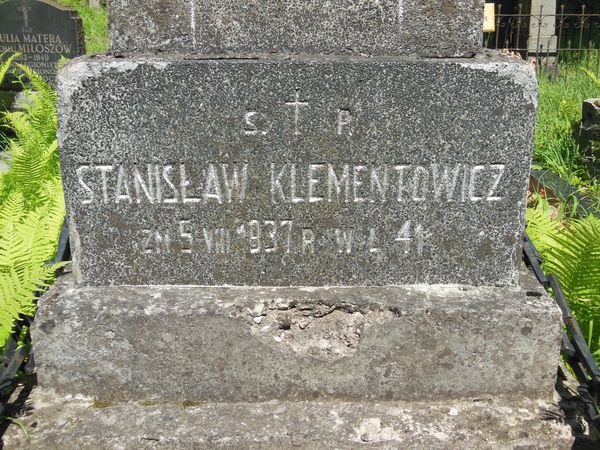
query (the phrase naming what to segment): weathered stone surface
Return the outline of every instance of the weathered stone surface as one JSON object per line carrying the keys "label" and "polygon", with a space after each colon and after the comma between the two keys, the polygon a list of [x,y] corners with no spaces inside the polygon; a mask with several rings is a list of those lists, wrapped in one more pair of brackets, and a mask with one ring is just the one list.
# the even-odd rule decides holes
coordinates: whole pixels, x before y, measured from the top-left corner
{"label": "weathered stone surface", "polygon": [[215,401],[219,402],[328,399],[349,400],[405,400],[466,397],[484,395],[519,395],[546,399],[553,390],[559,355],[561,331],[560,315],[555,303],[538,287],[502,288],[476,288],[439,286],[371,288],[266,288],[154,287],[87,287],[74,289],[69,276],[54,286],[41,302],[32,331],[39,385],[63,394],[91,396],[103,401],[122,400],[177,402],[188,401]]}
{"label": "weathered stone surface", "polygon": [[122,284],[263,285],[393,285],[423,283],[486,285],[517,285],[536,100],[536,82],[531,65],[490,54],[473,60],[390,58],[270,58],[255,60],[228,60],[137,57],[80,59],[69,64],[60,74],[59,139],[77,282],[89,285]]}
{"label": "weathered stone surface", "polygon": [[56,81],[57,63],[62,57],[73,58],[85,53],[85,48],[82,22],[75,10],[65,8],[59,5],[41,0],[12,0],[0,4],[0,54],[7,52],[2,56],[7,57],[16,51],[22,53],[17,61],[33,69],[41,75],[45,80],[54,85]]}
{"label": "weathered stone surface", "polygon": [[271,402],[267,403],[158,405],[127,403],[123,404],[59,399],[47,392],[34,393],[33,415],[20,419],[29,429],[29,442],[17,426],[12,426],[4,436],[5,448],[54,449],[167,449],[217,448],[240,449],[354,449],[358,448],[449,449],[571,449],[573,442],[570,427],[548,418],[560,412],[555,404],[537,401],[479,398],[475,400],[407,403],[397,402],[374,403],[322,402]]}
{"label": "weathered stone surface", "polygon": [[480,50],[482,41],[483,0],[291,0],[283,2],[279,0],[151,0],[112,0],[110,7],[110,35],[112,49],[120,51],[174,51],[187,53],[240,54],[276,53],[401,55],[405,54],[442,57],[470,56]]}

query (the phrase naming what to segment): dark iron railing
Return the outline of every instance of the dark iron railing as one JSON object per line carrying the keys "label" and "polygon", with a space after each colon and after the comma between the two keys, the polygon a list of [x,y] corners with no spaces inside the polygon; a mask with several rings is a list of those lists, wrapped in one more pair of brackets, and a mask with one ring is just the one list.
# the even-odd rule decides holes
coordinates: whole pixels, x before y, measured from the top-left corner
{"label": "dark iron railing", "polygon": [[[553,294],[561,311],[565,330],[562,337],[561,353],[568,362],[579,384],[577,390],[579,396],[585,405],[586,416],[600,433],[600,413],[598,408],[600,404],[600,369],[590,350],[579,326],[570,308],[559,281],[553,274],[546,275],[541,268],[542,258],[526,232],[524,236],[523,251],[524,261],[534,274],[539,282],[548,292]],[[565,377],[565,375],[559,367],[559,377]]]}
{"label": "dark iron railing", "polygon": [[575,69],[575,73],[579,72],[579,68],[584,67],[600,75],[600,12],[594,10],[594,6],[582,5],[579,11],[570,10],[561,4],[556,11],[545,11],[542,5],[538,11],[530,11],[521,3],[513,8],[504,7],[502,3],[496,3],[495,8],[495,31],[484,33],[484,47],[502,50],[519,55],[524,59],[535,62],[538,68],[557,74],[560,65],[566,70]]}

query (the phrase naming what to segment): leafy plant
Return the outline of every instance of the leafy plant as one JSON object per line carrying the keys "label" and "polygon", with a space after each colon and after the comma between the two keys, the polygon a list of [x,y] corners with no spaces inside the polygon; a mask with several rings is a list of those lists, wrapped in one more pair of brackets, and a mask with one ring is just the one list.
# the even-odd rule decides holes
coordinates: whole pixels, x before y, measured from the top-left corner
{"label": "leafy plant", "polygon": [[540,254],[545,255],[550,251],[555,243],[554,238],[559,234],[561,225],[559,220],[552,218],[547,202],[542,199],[538,203],[537,208],[528,208],[526,213],[527,227],[527,232],[530,238],[540,253]]}
{"label": "leafy plant", "polygon": [[[11,55],[7,56],[8,52],[0,52],[0,87],[2,87],[6,80],[6,76],[9,72],[12,66],[13,61],[21,54],[15,53]],[[4,151],[6,145],[7,137],[0,127],[0,152],[5,152]],[[3,159],[1,153],[0,154],[0,159]],[[0,115],[4,112],[0,110]]]}
{"label": "leafy plant", "polygon": [[600,78],[598,78],[596,74],[587,68],[582,68],[582,70],[588,77],[596,86],[599,90],[600,88]]}
{"label": "leafy plant", "polygon": [[596,349],[592,353],[596,360],[600,362],[600,332],[596,331],[594,327],[594,318],[588,322],[587,330],[588,328],[587,339],[586,341],[589,349]]}
{"label": "leafy plant", "polygon": [[569,220],[564,224],[559,220],[552,218],[545,208],[544,202],[540,202],[536,208],[529,208],[527,212],[528,233],[544,260],[543,267],[546,274],[554,274],[559,280],[573,312],[590,344],[590,348],[596,356],[600,358],[600,327],[594,327],[594,319],[600,317],[600,219],[592,215],[579,219]]}
{"label": "leafy plant", "polygon": [[544,265],[545,272],[555,274],[561,282],[564,291],[572,307],[577,310],[580,318],[588,321],[600,316],[600,219],[592,215],[581,219],[572,221],[551,239],[556,243],[546,254],[546,259]]}
{"label": "leafy plant", "polygon": [[4,57],[8,52],[2,52],[0,55],[0,85],[2,84],[8,72],[11,67],[13,61],[21,54],[15,53],[9,56],[5,60]]}
{"label": "leafy plant", "polygon": [[23,434],[28,444],[30,443],[31,437],[28,429],[26,425],[20,420],[14,417],[0,416],[0,420],[4,420],[12,423],[18,426]]}
{"label": "leafy plant", "polygon": [[10,193],[17,189],[23,193],[27,207],[32,207],[40,204],[39,190],[47,180],[57,179],[60,175],[56,136],[57,121],[56,110],[56,94],[41,76],[26,66],[17,63],[16,66],[28,80],[25,90],[24,110],[6,113],[1,123],[13,132],[16,137],[8,140],[7,149],[10,155],[9,165],[12,169],[2,177],[4,186],[0,191],[0,203]]}
{"label": "leafy plant", "polygon": [[[36,293],[43,291],[52,279],[59,265],[50,266],[45,263],[54,258],[65,211],[57,150],[56,127],[55,93],[39,75],[27,67],[13,62],[19,56],[12,56],[10,60],[27,83],[22,82],[26,100],[21,111],[5,113],[0,120],[0,124],[14,135],[7,140],[8,157],[6,161],[9,166],[8,172],[0,174],[0,349],[4,345],[13,328],[14,320],[21,314],[34,315]],[[3,63],[3,74],[8,70]]]}
{"label": "leafy plant", "polygon": [[[47,266],[44,262],[53,259],[65,211],[59,165],[56,136],[56,114],[55,107],[56,95],[40,76],[27,67],[15,63],[19,55],[14,54],[0,62],[0,85],[10,70],[17,70],[21,76],[20,82],[24,87],[27,99],[22,111],[4,114],[0,111],[0,151],[7,151],[10,170],[6,173],[0,173],[0,351],[12,329],[13,320],[21,313],[32,315],[35,310],[35,295],[46,288],[58,266]],[[89,7],[87,0],[57,0],[60,4],[77,9],[83,21],[87,53],[102,52],[108,50],[108,24],[106,8],[97,9]],[[11,138],[2,133],[2,128],[10,131]]]}
{"label": "leafy plant", "polygon": [[50,260],[54,257],[58,237],[64,217],[64,207],[55,194],[51,193],[49,184],[45,198],[46,204],[33,210],[27,210],[22,192],[15,191],[6,199],[0,208],[0,279],[0,343],[2,347],[12,331],[14,321],[22,314],[33,316],[35,312],[36,293],[43,291],[53,279],[55,272],[60,265],[46,265],[46,261]]}

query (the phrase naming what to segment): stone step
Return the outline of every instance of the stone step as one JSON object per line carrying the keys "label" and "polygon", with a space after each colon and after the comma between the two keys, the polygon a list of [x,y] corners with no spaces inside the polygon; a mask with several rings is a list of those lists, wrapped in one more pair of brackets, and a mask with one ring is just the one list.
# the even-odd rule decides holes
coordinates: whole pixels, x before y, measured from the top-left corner
{"label": "stone step", "polygon": [[554,301],[524,272],[521,287],[414,286],[367,288],[233,288],[154,286],[121,287],[87,287],[74,289],[71,277],[64,277],[42,298],[32,332],[39,383],[62,394],[80,394],[104,401],[124,400],[218,402],[331,399],[342,400],[408,400],[464,397],[482,395],[518,395],[544,399],[553,391],[559,357],[561,330],[560,313]]}
{"label": "stone step", "polygon": [[38,390],[34,395],[34,413],[22,419],[29,432],[31,440],[28,444],[22,432],[16,425],[10,428],[3,439],[7,448],[52,449],[126,449],[172,448],[287,449],[295,448],[316,449],[334,448],[343,449],[365,448],[466,449],[565,449],[572,447],[571,428],[549,418],[561,416],[555,404],[522,399],[482,398],[458,401],[432,402],[294,402],[241,403],[237,404],[216,403],[196,404],[191,402],[167,405],[128,403],[115,404],[85,400],[66,400]]}

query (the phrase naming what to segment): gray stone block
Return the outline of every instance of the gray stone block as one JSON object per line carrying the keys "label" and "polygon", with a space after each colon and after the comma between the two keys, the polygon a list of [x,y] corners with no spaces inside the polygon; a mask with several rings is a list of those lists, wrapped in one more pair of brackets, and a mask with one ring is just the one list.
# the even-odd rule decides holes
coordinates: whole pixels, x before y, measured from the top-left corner
{"label": "gray stone block", "polygon": [[490,55],[473,60],[338,57],[243,60],[160,58],[99,58],[74,60],[60,74],[59,139],[77,283],[90,285],[131,284],[323,286],[328,285],[393,285],[423,283],[483,285],[517,285],[536,102],[536,80],[530,64]]}
{"label": "gray stone block", "polygon": [[268,53],[297,54],[328,54],[413,55],[443,57],[471,56],[480,50],[482,43],[483,0],[291,0],[283,2],[279,0],[112,0],[110,6],[110,36],[112,49],[118,51],[152,51],[240,55]]}
{"label": "gray stone block", "polygon": [[208,448],[281,450],[296,449],[349,449],[365,448],[388,449],[488,450],[492,448],[502,450],[533,449],[572,449],[574,439],[569,425],[548,418],[553,414],[560,418],[560,411],[553,403],[520,399],[479,398],[460,401],[359,403],[339,402],[283,402],[228,404],[193,404],[150,405],[142,402],[122,404],[84,400],[64,400],[45,392],[36,391],[27,416],[19,419],[29,430],[28,437],[14,424],[2,437],[7,448],[79,450],[84,449],[193,449]]}
{"label": "gray stone block", "polygon": [[558,307],[539,287],[481,288],[430,286],[371,288],[255,288],[145,287],[89,287],[74,289],[70,277],[60,281],[42,298],[32,332],[39,385],[63,395],[85,395],[102,401],[213,402],[242,402],[280,400],[304,401],[312,399],[374,401],[445,399],[487,395],[523,396],[546,399],[553,391],[559,354],[562,327]]}

